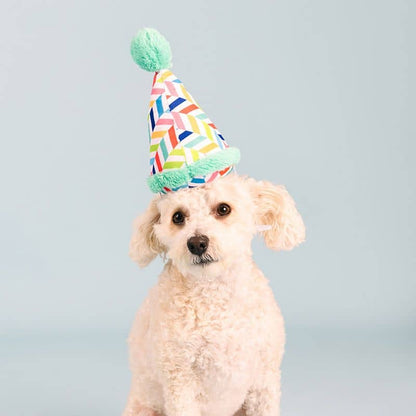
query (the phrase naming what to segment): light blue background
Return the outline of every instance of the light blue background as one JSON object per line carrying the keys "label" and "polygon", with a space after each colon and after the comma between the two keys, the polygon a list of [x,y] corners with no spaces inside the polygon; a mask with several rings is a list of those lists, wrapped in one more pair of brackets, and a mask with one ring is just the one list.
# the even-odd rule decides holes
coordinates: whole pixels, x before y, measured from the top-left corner
{"label": "light blue background", "polygon": [[125,339],[135,312],[162,268],[160,259],[142,272],[126,257],[132,219],[148,205],[151,195],[146,186],[148,155],[146,116],[152,75],[138,69],[129,56],[129,42],[139,27],[157,27],[171,42],[175,72],[227,139],[242,151],[239,173],[287,185],[307,225],[307,243],[290,253],[268,252],[260,240],[254,243],[255,259],[270,281],[285,318],[288,336],[283,379],[283,415],[410,415],[415,406],[416,289],[415,102],[415,3],[410,0],[381,1],[309,0],[240,2],[212,1],[19,1],[3,0],[0,5],[0,135],[1,219],[0,250],[0,416],[112,415],[121,413],[129,386]]}

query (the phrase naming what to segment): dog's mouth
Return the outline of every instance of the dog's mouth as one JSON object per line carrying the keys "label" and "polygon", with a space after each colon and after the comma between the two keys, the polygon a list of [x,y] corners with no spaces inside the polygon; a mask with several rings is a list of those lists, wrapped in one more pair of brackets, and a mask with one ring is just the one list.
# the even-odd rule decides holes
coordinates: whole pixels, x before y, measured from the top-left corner
{"label": "dog's mouth", "polygon": [[218,261],[218,259],[214,259],[211,255],[207,254],[205,254],[201,256],[197,256],[193,257],[192,262],[193,265],[197,265],[204,266]]}

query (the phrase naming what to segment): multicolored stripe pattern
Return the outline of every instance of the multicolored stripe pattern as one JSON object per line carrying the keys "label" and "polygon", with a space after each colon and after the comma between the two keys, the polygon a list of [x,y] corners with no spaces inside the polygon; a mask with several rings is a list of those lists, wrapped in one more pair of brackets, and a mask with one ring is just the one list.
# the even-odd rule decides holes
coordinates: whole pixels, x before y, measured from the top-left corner
{"label": "multicolored stripe pattern", "polygon": [[[166,171],[180,169],[195,162],[228,148],[228,145],[216,127],[195,101],[178,78],[169,69],[164,69],[154,75],[148,118],[150,145],[150,174],[155,175]],[[234,169],[231,165],[220,171],[216,171],[204,176],[191,178],[189,182],[177,188],[163,187],[162,193],[173,191],[187,187],[195,187],[213,181],[218,177],[225,176]]]}

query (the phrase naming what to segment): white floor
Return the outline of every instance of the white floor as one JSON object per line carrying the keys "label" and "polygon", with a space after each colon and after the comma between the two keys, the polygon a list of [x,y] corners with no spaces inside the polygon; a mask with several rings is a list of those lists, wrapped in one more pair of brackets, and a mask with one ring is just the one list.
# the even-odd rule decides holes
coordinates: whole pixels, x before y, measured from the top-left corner
{"label": "white floor", "polygon": [[[282,416],[345,416],[381,416],[416,415],[416,331],[404,330],[371,330],[350,331],[335,329],[289,329],[283,371]],[[0,416],[107,416],[120,414],[127,396],[129,385],[129,373],[127,367],[127,350],[124,333],[91,331],[65,334],[49,333],[23,334],[1,334],[0,339]]]}

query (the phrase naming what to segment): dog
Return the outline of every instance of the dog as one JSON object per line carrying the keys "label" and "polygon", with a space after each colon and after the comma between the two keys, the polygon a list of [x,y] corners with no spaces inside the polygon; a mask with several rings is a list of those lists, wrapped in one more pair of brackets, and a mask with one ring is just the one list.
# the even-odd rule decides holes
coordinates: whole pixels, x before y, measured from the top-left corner
{"label": "dog", "polygon": [[150,263],[159,254],[166,260],[163,271],[137,313],[128,340],[132,376],[131,389],[123,416],[278,416],[280,411],[280,368],[285,342],[284,322],[268,281],[252,260],[251,240],[257,232],[261,232],[267,246],[274,250],[290,250],[305,240],[305,226],[292,198],[284,187],[232,173],[220,179],[195,188],[188,188],[154,197],[145,213],[135,220],[129,255],[141,268]]}

